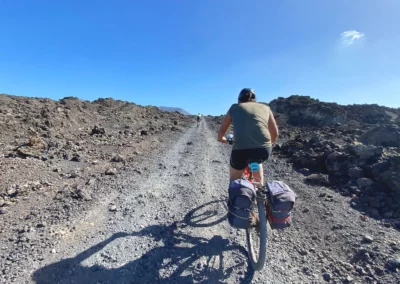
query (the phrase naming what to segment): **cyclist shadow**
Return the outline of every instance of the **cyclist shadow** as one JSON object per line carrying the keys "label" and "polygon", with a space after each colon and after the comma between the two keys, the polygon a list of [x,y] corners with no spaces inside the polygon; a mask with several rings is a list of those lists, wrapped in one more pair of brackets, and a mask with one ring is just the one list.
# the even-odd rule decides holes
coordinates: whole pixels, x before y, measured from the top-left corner
{"label": "cyclist shadow", "polygon": [[[210,239],[188,235],[180,231],[190,225],[184,222],[176,222],[170,225],[155,225],[147,227],[138,232],[128,233],[117,233],[71,258],[64,259],[58,262],[42,267],[34,272],[32,278],[37,283],[191,283],[195,282],[204,283],[225,283],[236,270],[241,270],[247,258],[247,251],[241,246],[232,244],[220,236],[214,236]],[[118,266],[120,260],[122,264],[124,259],[118,260],[118,250],[111,244],[118,239],[127,237],[150,237],[156,242],[162,242],[163,246],[151,248],[139,257],[127,263]],[[102,262],[106,262],[111,268],[96,264],[89,266],[82,264],[87,258],[97,259],[102,258]],[[251,283],[254,272],[249,266],[241,279],[240,283]],[[115,258],[110,257],[107,252],[100,252],[109,245],[114,248]],[[231,258],[226,258],[224,252],[230,251]],[[132,253],[124,254],[129,256],[133,255],[134,247],[132,247]]]}

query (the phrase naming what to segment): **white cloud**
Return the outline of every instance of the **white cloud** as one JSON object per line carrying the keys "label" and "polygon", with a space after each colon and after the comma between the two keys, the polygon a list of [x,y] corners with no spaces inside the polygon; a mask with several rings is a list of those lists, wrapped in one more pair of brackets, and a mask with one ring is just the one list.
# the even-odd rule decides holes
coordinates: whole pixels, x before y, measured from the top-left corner
{"label": "white cloud", "polygon": [[341,36],[342,43],[343,43],[347,45],[351,45],[357,40],[363,39],[362,38],[366,35],[364,34],[354,30],[350,30],[352,31],[346,31],[342,33],[341,32],[340,38]]}

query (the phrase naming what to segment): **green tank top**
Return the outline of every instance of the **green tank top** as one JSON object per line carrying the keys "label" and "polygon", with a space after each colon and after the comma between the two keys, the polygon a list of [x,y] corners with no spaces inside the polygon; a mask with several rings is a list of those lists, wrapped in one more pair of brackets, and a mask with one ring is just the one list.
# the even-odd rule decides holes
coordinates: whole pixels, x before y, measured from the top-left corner
{"label": "green tank top", "polygon": [[230,107],[229,112],[232,120],[234,135],[234,141],[233,150],[251,149],[271,147],[271,137],[268,128],[268,122],[271,110],[267,105],[255,102],[245,102],[247,103],[234,104]]}

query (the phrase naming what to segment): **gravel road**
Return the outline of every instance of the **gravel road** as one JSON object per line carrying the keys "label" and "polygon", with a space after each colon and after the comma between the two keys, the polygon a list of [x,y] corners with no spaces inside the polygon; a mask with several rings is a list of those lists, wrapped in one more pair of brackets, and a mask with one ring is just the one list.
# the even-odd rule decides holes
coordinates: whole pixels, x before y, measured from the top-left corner
{"label": "gravel road", "polygon": [[[282,232],[268,231],[268,250],[266,267],[260,272],[253,272],[248,265],[244,232],[231,228],[225,219],[227,190],[228,166],[230,147],[216,142],[216,127],[204,119],[198,128],[195,123],[173,141],[167,141],[167,150],[158,157],[146,158],[138,165],[132,166],[113,178],[104,180],[100,186],[109,187],[112,193],[100,198],[97,205],[76,222],[75,231],[63,235],[62,239],[42,261],[36,262],[26,271],[25,278],[17,279],[19,283],[217,283],[325,283],[399,283],[399,272],[390,272],[384,265],[384,261],[390,261],[395,247],[399,248],[397,231],[381,226],[374,222],[364,222],[360,220],[361,213],[350,208],[349,200],[324,187],[310,187],[303,183],[301,175],[293,171],[285,159],[273,156],[267,167],[266,177],[283,180],[293,187],[299,197],[294,211],[295,223],[290,229]],[[354,257],[360,253],[361,246],[369,255],[373,262],[359,262]],[[372,235],[372,241],[363,245],[363,237],[367,234]],[[138,173],[138,166],[144,170]]]}

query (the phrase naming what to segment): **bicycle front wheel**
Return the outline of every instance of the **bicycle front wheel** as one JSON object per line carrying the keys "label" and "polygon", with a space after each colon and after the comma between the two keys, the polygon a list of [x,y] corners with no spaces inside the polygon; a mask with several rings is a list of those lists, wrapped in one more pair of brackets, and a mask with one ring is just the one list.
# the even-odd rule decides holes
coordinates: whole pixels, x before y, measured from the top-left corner
{"label": "bicycle front wheel", "polygon": [[267,232],[267,226],[266,213],[263,199],[257,199],[257,206],[252,211],[252,221],[250,226],[246,231],[247,244],[250,263],[253,269],[257,271],[263,268],[266,256]]}

